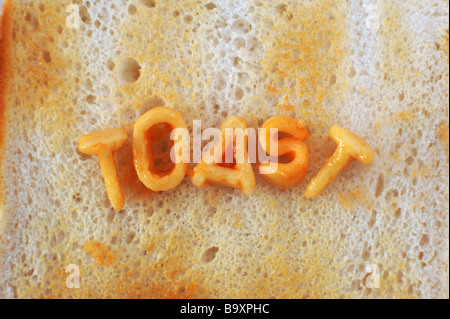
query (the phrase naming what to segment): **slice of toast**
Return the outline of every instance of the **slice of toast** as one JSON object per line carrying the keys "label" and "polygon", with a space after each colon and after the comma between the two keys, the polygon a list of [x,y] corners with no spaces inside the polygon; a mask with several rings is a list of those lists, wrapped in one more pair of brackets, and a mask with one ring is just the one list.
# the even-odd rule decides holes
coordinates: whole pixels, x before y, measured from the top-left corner
{"label": "slice of toast", "polygon": [[[0,30],[0,298],[449,298],[449,131],[448,1],[322,1],[202,0],[59,1],[4,0]],[[152,193],[139,181],[133,166],[131,139],[114,155],[126,201],[125,208],[117,212],[111,208],[97,159],[76,151],[80,136],[98,130],[124,127],[132,137],[133,124],[143,113],[162,104],[180,111],[190,129],[194,120],[201,120],[203,128],[217,127],[230,116],[241,116],[255,129],[272,115],[285,115],[305,120],[310,136],[307,142],[311,162],[305,180],[297,187],[283,191],[266,183],[256,172],[256,190],[248,197],[229,187],[196,188],[186,177],[180,186],[168,192]],[[372,165],[352,164],[318,197],[309,201],[302,193],[336,146],[327,133],[332,125],[344,127],[364,138],[377,152]],[[74,278],[79,270],[79,289]]]}

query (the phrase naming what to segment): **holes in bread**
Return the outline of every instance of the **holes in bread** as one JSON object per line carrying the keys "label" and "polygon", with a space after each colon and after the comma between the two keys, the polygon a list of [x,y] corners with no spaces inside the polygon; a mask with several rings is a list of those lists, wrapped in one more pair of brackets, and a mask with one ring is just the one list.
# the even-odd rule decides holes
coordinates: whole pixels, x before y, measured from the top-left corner
{"label": "holes in bread", "polygon": [[125,238],[125,242],[126,244],[130,244],[132,242],[136,235],[136,233],[132,231],[133,232],[128,233]]}
{"label": "holes in bread", "polygon": [[88,95],[86,99],[86,101],[90,104],[94,104],[96,99],[96,97],[92,95]]}
{"label": "holes in bread", "polygon": [[213,114],[217,115],[220,108],[220,106],[216,104],[213,106]]}
{"label": "holes in bread", "polygon": [[421,238],[420,243],[419,242],[420,247],[424,247],[428,245],[430,241],[429,236],[425,234],[423,234]]}
{"label": "holes in bread", "polygon": [[356,71],[354,67],[351,67],[349,70],[349,78],[352,78],[356,76]]}
{"label": "holes in bread", "polygon": [[118,239],[117,235],[113,235],[110,240],[110,244],[113,245],[117,245],[118,243]]}
{"label": "holes in bread", "polygon": [[162,209],[164,206],[164,201],[162,200],[158,200],[157,202],[156,200],[155,207],[155,208],[160,209]]}
{"label": "holes in bread", "polygon": [[107,66],[108,70],[113,71],[115,67],[115,64],[111,58],[109,61],[108,59]]}
{"label": "holes in bread", "polygon": [[217,91],[222,91],[227,88],[227,84],[223,75],[219,73],[218,73],[214,79],[213,82],[213,88]]}
{"label": "holes in bread", "polygon": [[238,57],[234,57],[232,60],[233,65],[234,67],[238,67],[240,64],[242,60]]}
{"label": "holes in bread", "polygon": [[419,260],[423,260],[424,254],[422,251],[420,251],[418,257]]}
{"label": "holes in bread", "polygon": [[373,227],[374,223],[375,225],[376,220],[377,212],[376,210],[372,210],[372,218],[369,220],[368,225],[369,228]]}
{"label": "holes in bread", "polygon": [[375,197],[379,197],[382,193],[384,189],[384,176],[383,174],[379,174],[377,181],[375,192]]}
{"label": "holes in bread", "polygon": [[88,9],[84,6],[80,6],[79,11],[80,18],[83,23],[88,24],[91,22],[91,18]]}
{"label": "holes in bread", "polygon": [[190,24],[193,20],[193,17],[190,15],[186,15],[183,19],[183,20],[186,24]]}
{"label": "holes in bread", "polygon": [[120,76],[123,82],[128,83],[126,84],[131,84],[135,82],[139,79],[140,75],[141,66],[140,65],[134,58],[128,58],[123,61],[121,66],[120,69]]}
{"label": "holes in bread", "polygon": [[240,37],[239,37],[234,40],[234,44],[235,50],[238,50],[242,48],[246,48],[245,47],[246,44],[244,39]]}
{"label": "holes in bread", "polygon": [[209,3],[205,5],[205,7],[206,9],[211,11],[212,10],[216,9],[218,7],[213,3]]}
{"label": "holes in bread", "polygon": [[92,125],[92,126],[96,125],[98,121],[97,118],[93,118],[95,117],[91,118],[90,118],[88,122],[90,122],[88,123]]}
{"label": "holes in bread", "polygon": [[332,86],[336,84],[337,78],[336,74],[332,74],[330,77],[330,86]]}
{"label": "holes in bread", "polygon": [[396,279],[398,284],[401,284],[403,280],[403,273],[401,270],[397,272]]}
{"label": "holes in bread", "polygon": [[362,256],[361,256],[364,261],[370,260],[369,259],[371,255],[371,245],[368,245],[367,240],[364,244],[364,249],[362,253]]}
{"label": "holes in bread", "polygon": [[406,158],[405,163],[409,166],[411,166],[414,162],[414,158],[412,156],[408,156],[410,157]]}
{"label": "holes in bread", "polygon": [[251,38],[250,38],[247,44],[247,48],[250,52],[254,52],[258,50],[261,46],[260,42],[257,38],[253,37]]}
{"label": "holes in bread", "polygon": [[235,91],[235,100],[242,100],[243,96],[244,98],[245,93],[243,89],[239,88],[238,87]]}
{"label": "holes in bread", "polygon": [[288,6],[285,4],[279,4],[281,5],[277,5],[275,8],[276,13],[280,15],[284,14],[287,10]]}
{"label": "holes in bread", "polygon": [[50,54],[51,53],[47,50],[44,50],[42,53],[43,60],[47,63],[50,63],[52,60]]}
{"label": "holes in bread", "polygon": [[130,4],[128,8],[128,12],[131,16],[132,15],[136,14],[137,10],[136,5],[135,7],[132,3],[131,6]]}
{"label": "holes in bread", "polygon": [[115,218],[116,212],[114,210],[110,210],[107,214],[106,217],[107,223],[110,224],[112,223]]}
{"label": "holes in bread", "polygon": [[141,3],[145,6],[149,8],[155,8],[156,6],[156,1],[154,0],[141,0]]}
{"label": "holes in bread", "polygon": [[217,212],[217,208],[213,207],[209,207],[207,210],[206,215],[207,213],[207,216],[211,217],[215,215]]}
{"label": "holes in bread", "polygon": [[216,255],[219,250],[219,248],[217,247],[211,247],[204,252],[201,257],[201,262],[206,264],[211,262],[215,259]]}
{"label": "holes in bread", "polygon": [[76,203],[80,203],[82,202],[82,198],[80,193],[76,193],[78,194],[73,195],[73,199]]}
{"label": "holes in bread", "polygon": [[26,12],[25,21],[29,22],[30,30],[35,31],[37,30],[39,26],[39,22],[37,18],[32,14],[28,12],[27,14]]}
{"label": "holes in bread", "polygon": [[248,21],[241,19],[234,21],[233,24],[231,26],[231,30],[237,33],[242,34],[246,34],[250,32],[252,28],[252,26]]}
{"label": "holes in bread", "polygon": [[152,217],[154,213],[154,208],[152,207],[148,207],[145,211],[145,216],[148,218]]}

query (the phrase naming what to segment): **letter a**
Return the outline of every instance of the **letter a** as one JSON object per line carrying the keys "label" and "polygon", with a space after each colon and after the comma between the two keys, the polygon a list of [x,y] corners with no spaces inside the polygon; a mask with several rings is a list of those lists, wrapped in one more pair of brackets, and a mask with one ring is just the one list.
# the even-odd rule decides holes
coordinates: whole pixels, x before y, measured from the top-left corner
{"label": "letter a", "polygon": [[[244,118],[233,116],[225,121],[221,127],[221,135],[218,142],[223,146],[212,149],[222,149],[222,156],[216,156],[219,154],[205,154],[203,159],[194,169],[191,173],[191,182],[196,186],[202,188],[216,184],[228,186],[239,189],[244,194],[248,196],[252,194],[255,188],[256,183],[252,167],[249,161],[248,150],[248,125]],[[236,162],[236,156],[234,156],[232,163],[223,163],[226,156],[226,152],[230,152],[230,147],[233,151],[232,155],[243,154],[243,162],[240,158]],[[237,132],[242,132],[247,131],[244,138],[240,140],[239,136],[235,136]],[[204,160],[207,155],[214,158],[213,163],[208,163]]]}

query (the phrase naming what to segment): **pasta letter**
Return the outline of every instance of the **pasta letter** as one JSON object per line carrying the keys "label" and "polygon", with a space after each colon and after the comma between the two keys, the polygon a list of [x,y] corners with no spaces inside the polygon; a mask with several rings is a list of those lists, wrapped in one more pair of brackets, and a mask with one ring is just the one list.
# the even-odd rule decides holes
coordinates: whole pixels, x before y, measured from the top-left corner
{"label": "pasta letter", "polygon": [[[155,164],[156,154],[154,154],[154,144],[166,133],[164,127],[168,127],[169,130],[179,130],[181,134],[171,134],[174,136],[184,136],[183,131],[187,131],[187,126],[181,114],[177,111],[171,108],[165,107],[156,107],[139,118],[134,127],[133,140],[133,156],[135,168],[138,176],[145,186],[153,191],[167,191],[177,187],[180,184],[187,173],[189,166],[184,159],[182,147],[175,147],[173,148],[179,151],[174,151],[172,161],[167,153],[162,159],[160,155],[158,159],[167,168],[163,170],[159,170]],[[183,138],[174,142],[176,146],[177,143],[185,144]]]}
{"label": "pasta letter", "polygon": [[[269,174],[262,174],[262,177],[269,183],[283,189],[291,188],[297,186],[304,178],[306,174],[308,166],[308,150],[304,142],[308,138],[309,134],[305,128],[303,122],[299,122],[290,117],[284,116],[277,116],[271,118],[265,122],[259,134],[259,139],[262,149],[270,155],[279,155],[278,159],[282,158],[286,159],[286,163],[278,161],[278,167],[276,172]],[[270,143],[275,143],[279,137],[281,132],[291,135],[289,137],[283,138],[278,141],[278,154],[270,154]],[[269,163],[260,163],[260,173],[264,168],[268,167]],[[278,136],[273,133],[274,129],[278,129]]]}
{"label": "pasta letter", "polygon": [[114,209],[119,210],[123,208],[125,202],[123,193],[120,186],[113,154],[115,150],[116,150],[123,146],[129,136],[124,129],[110,129],[105,131],[94,132],[83,136],[80,140],[78,146],[79,151],[85,154],[98,156],[108,195]]}
{"label": "pasta letter", "polygon": [[[194,185],[201,188],[216,184],[229,186],[238,189],[247,196],[253,193],[256,184],[253,170],[248,158],[248,125],[244,118],[233,116],[225,121],[221,127],[220,134],[217,147],[213,147],[213,150],[221,150],[220,154],[205,154],[200,163],[194,169],[191,173],[191,180]],[[214,159],[209,163],[205,161],[206,157]]]}

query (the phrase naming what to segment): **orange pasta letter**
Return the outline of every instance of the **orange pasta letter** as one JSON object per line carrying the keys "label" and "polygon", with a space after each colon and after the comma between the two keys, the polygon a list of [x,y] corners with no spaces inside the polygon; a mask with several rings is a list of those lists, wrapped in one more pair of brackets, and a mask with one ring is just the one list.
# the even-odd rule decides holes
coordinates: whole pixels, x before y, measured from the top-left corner
{"label": "orange pasta letter", "polygon": [[[170,148],[166,145],[169,141],[163,141],[164,137],[168,138],[174,130],[180,132],[180,134],[172,134],[184,136],[183,132],[187,131],[187,126],[181,114],[177,111],[171,108],[165,107],[156,107],[139,118],[134,127],[133,142],[133,155],[135,168],[138,176],[145,186],[153,191],[168,191],[178,186],[181,182],[187,173],[189,166],[184,159],[180,148],[175,147],[178,151],[173,152],[171,161]],[[183,139],[173,143],[184,143]],[[160,154],[155,154],[155,150]]]}
{"label": "orange pasta letter", "polygon": [[94,155],[98,156],[107,191],[110,200],[114,209],[119,210],[123,208],[125,202],[123,193],[120,186],[113,155],[115,150],[119,149],[126,142],[128,135],[124,129],[110,129],[102,131],[91,133],[82,137],[79,142],[78,148],[80,152],[90,155]]}
{"label": "orange pasta letter", "polygon": [[253,170],[248,158],[248,125],[245,119],[234,116],[226,120],[222,125],[217,144],[203,156],[202,160],[194,169],[191,175],[191,180],[194,185],[202,188],[214,184],[226,185],[241,190],[244,195],[252,195],[256,184]]}
{"label": "orange pasta letter", "polygon": [[[275,143],[279,137],[280,132],[291,135],[287,137],[278,140],[278,168],[276,172],[268,174],[263,174],[263,169],[268,167],[269,163],[264,163],[260,164],[260,171],[264,179],[268,182],[282,189],[287,189],[297,186],[304,178],[306,174],[308,166],[308,150],[306,146],[303,142],[308,138],[309,134],[305,128],[303,122],[299,122],[290,117],[284,116],[277,116],[271,118],[265,122],[259,134],[259,139],[262,149],[270,155],[275,155],[270,153],[270,143]],[[278,129],[278,136],[275,135],[271,129]],[[280,162],[284,159],[287,162]]]}
{"label": "orange pasta letter", "polygon": [[311,181],[305,191],[306,198],[313,198],[320,195],[323,190],[336,178],[338,174],[348,166],[355,159],[364,164],[369,164],[375,159],[375,152],[365,141],[355,134],[348,130],[335,126],[330,129],[330,135],[337,144],[337,148],[333,155],[327,160],[325,164],[315,177]]}

